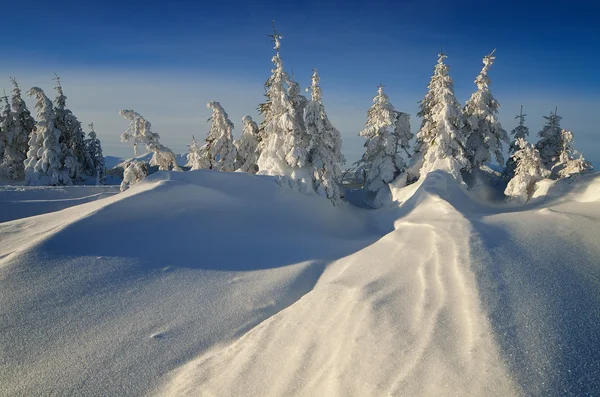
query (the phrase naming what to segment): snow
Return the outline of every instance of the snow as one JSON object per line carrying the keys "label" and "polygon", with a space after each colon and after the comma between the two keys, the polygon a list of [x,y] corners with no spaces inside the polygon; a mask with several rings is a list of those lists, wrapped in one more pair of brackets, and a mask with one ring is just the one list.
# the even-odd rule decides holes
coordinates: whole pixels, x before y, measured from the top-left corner
{"label": "snow", "polygon": [[[0,395],[167,395],[235,396],[558,395],[594,395],[600,393],[600,245],[600,174],[595,173],[554,181],[543,180],[527,205],[487,201],[469,191],[446,172],[434,171],[410,186],[390,184],[394,205],[378,210],[359,209],[346,204],[333,207],[328,200],[280,186],[274,177],[201,170],[188,172],[157,172],[124,192],[55,212],[0,222]],[[5,216],[6,203],[76,194],[78,188],[110,193],[117,187],[73,187],[54,188],[4,187],[0,192],[0,216]]]}

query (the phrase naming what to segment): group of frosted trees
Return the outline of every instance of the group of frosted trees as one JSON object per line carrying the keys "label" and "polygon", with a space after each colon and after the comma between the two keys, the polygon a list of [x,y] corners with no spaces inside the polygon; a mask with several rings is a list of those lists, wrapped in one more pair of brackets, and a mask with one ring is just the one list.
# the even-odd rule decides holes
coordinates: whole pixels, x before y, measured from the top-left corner
{"label": "group of frosted trees", "polygon": [[[540,139],[535,146],[526,142],[528,132],[522,112],[518,117],[519,125],[511,132],[515,140],[510,144],[509,136],[498,120],[499,104],[491,94],[489,72],[495,60],[494,51],[483,58],[483,66],[475,81],[477,89],[462,108],[456,97],[445,54],[440,53],[424,99],[420,103],[418,115],[422,120],[412,149],[409,144],[415,136],[411,133],[409,114],[395,110],[381,84],[368,112],[366,125],[359,135],[366,139],[364,155],[356,164],[355,172],[370,195],[373,206],[380,207],[391,199],[389,183],[410,184],[436,170],[445,171],[462,183],[464,176],[471,180],[493,160],[504,167],[503,144],[509,144],[509,156],[504,173],[508,184],[505,193],[510,199],[527,200],[535,188],[535,183],[545,177],[561,178],[590,171],[591,166],[573,147],[573,133],[560,128],[560,117],[554,112],[547,118],[547,124],[539,134]],[[341,166],[345,161],[341,151],[341,136],[327,116],[322,100],[319,75],[314,69],[310,88],[310,100],[303,96],[298,83],[285,72],[280,52],[282,36],[274,31],[272,38],[275,52],[272,73],[265,84],[266,100],[258,108],[264,119],[258,126],[249,116],[243,116],[243,131],[240,139],[233,140],[234,126],[220,103],[211,101],[206,105],[212,112],[210,131],[202,145],[193,138],[187,158],[190,169],[213,169],[223,171],[238,171],[278,176],[280,181],[303,191],[314,191],[328,198],[335,204],[340,202]],[[158,135],[150,131],[150,123],[133,111],[125,110],[120,113],[131,122],[129,129],[122,135],[122,141],[134,141],[134,147],[141,143],[153,154],[152,164],[162,169],[177,169],[174,154],[158,142]],[[131,164],[126,169],[128,185],[144,177],[144,170]]]}
{"label": "group of frosted trees", "polygon": [[4,108],[0,116],[0,177],[15,181],[23,181],[30,185],[70,185],[90,177],[95,177],[98,184],[104,183],[105,164],[100,142],[91,124],[87,139],[78,118],[66,107],[66,99],[59,78],[56,77],[56,87],[57,95],[53,103],[39,87],[33,87],[27,93],[36,100],[37,122],[31,115],[22,96],[21,91],[15,79],[11,79],[13,86],[11,102],[7,96],[3,96]]}
{"label": "group of frosted trees", "polygon": [[274,66],[272,74],[265,84],[266,102],[259,105],[259,111],[264,118],[259,127],[250,116],[243,116],[243,131],[240,139],[233,141],[233,124],[219,102],[208,102],[207,107],[212,110],[211,126],[204,144],[200,146],[194,137],[187,157],[189,166],[192,170],[209,168],[224,171],[233,171],[238,170],[250,173],[279,176],[281,182],[304,191],[313,190],[337,204],[340,200],[341,166],[345,161],[341,151],[341,135],[328,119],[322,100],[322,92],[319,84],[320,78],[315,68],[310,87],[311,96],[309,100],[301,94],[300,86],[285,72],[280,52],[282,36],[275,31],[271,37],[274,43],[275,54],[272,60]]}

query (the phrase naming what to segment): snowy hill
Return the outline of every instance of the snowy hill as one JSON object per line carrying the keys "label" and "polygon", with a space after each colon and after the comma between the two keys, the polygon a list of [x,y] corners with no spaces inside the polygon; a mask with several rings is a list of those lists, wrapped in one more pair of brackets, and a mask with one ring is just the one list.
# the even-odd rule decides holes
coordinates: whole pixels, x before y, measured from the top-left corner
{"label": "snowy hill", "polygon": [[600,222],[600,173],[548,185],[526,206],[487,203],[467,192],[445,173],[435,172],[417,184],[394,190],[395,206],[375,211],[345,206],[333,208],[329,201],[278,186],[272,178],[237,173],[195,172],[160,172],[122,193],[52,213],[0,223],[0,332],[3,364],[0,368],[0,395],[139,395],[278,396],[489,395],[594,395],[600,393]]}

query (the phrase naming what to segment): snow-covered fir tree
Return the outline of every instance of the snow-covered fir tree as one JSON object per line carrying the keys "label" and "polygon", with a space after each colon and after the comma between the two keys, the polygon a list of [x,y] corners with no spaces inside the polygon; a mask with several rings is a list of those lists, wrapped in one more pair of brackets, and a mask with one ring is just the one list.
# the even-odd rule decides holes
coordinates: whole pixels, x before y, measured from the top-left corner
{"label": "snow-covered fir tree", "polygon": [[56,129],[54,121],[55,115],[52,103],[40,88],[34,87],[29,91],[29,95],[36,98],[37,121],[35,133],[32,133],[29,142],[29,149],[27,158],[25,161],[25,182],[31,185],[67,185],[72,184],[69,167],[73,164],[62,165],[61,161],[60,130]]}
{"label": "snow-covered fir tree", "polygon": [[133,185],[137,183],[143,179],[148,176],[149,170],[148,163],[144,161],[131,161],[126,165],[124,169],[123,180],[120,186],[121,193],[126,190]]}
{"label": "snow-covered fir tree", "polygon": [[209,158],[210,164],[210,168],[228,172],[235,171],[236,148],[233,143],[233,131],[234,125],[229,119],[227,114],[219,102],[213,101],[207,102],[207,108],[212,109],[212,116],[209,120],[211,124],[206,140],[206,144],[201,149],[201,156],[204,158]]}
{"label": "snow-covered fir tree", "polygon": [[104,184],[105,180],[105,162],[102,149],[100,140],[97,137],[97,135],[94,129],[94,123],[89,124],[90,131],[88,134],[88,138],[85,142],[86,148],[90,159],[92,163],[91,165],[95,171],[96,180],[98,185]]}
{"label": "snow-covered fir tree", "polygon": [[242,117],[243,128],[242,135],[240,139],[234,142],[237,151],[236,168],[244,172],[255,174],[257,173],[258,169],[257,163],[259,155],[258,138],[258,126],[248,114]]}
{"label": "snow-covered fir tree", "polygon": [[11,102],[12,106],[12,126],[7,133],[7,144],[4,153],[4,157],[0,165],[0,174],[11,180],[22,180],[25,178],[24,165],[28,150],[28,142],[32,133],[35,128],[35,121],[31,115],[21,95],[21,91],[16,80],[11,78],[13,86]]}
{"label": "snow-covered fir tree", "polygon": [[207,169],[211,167],[209,152],[205,147],[206,145],[200,147],[197,143],[194,136],[192,136],[192,142],[189,147],[189,151],[187,155],[187,162],[186,166],[191,168],[189,170]]}
{"label": "snow-covered fir tree", "polygon": [[327,197],[335,204],[339,203],[340,197],[341,172],[340,165],[346,161],[341,152],[342,141],[340,133],[331,123],[327,116],[322,100],[322,92],[319,83],[320,79],[316,69],[314,69],[310,88],[311,94],[311,99],[306,106],[305,119],[306,130],[312,138],[312,147],[310,151],[310,155],[313,167],[313,186],[316,192],[321,195]]}
{"label": "snow-covered fir tree", "polygon": [[127,109],[123,109],[119,114],[131,122],[130,123],[127,130],[121,134],[121,141],[125,142],[133,140],[134,144],[134,153],[138,153],[138,145],[141,144],[145,146],[146,150],[153,153],[150,163],[150,165],[159,167],[159,170],[175,170],[180,171],[180,167],[177,165],[175,152],[160,143],[160,135],[152,131],[150,122],[133,110]]}
{"label": "snow-covered fir tree", "polygon": [[462,181],[461,171],[470,171],[470,166],[465,148],[466,140],[462,130],[462,113],[461,108],[454,94],[453,82],[449,74],[449,68],[443,61],[448,57],[444,54],[440,53],[424,100],[420,104],[419,116],[423,118],[421,127],[418,133],[415,149],[407,179],[411,182],[436,170],[446,171],[459,181]]}
{"label": "snow-covered fir tree", "polygon": [[514,153],[520,149],[518,142],[519,138],[527,140],[529,133],[529,129],[525,125],[525,118],[526,114],[523,114],[523,106],[521,105],[520,115],[514,117],[519,120],[519,124],[512,130],[510,134],[514,137],[513,141],[509,144],[509,158],[506,163],[506,166],[503,173],[503,177],[507,180],[510,180],[514,175],[514,171],[516,167],[516,162],[513,157]]}
{"label": "snow-covered fir tree", "polygon": [[562,129],[561,132],[562,147],[559,156],[558,161],[554,166],[551,172],[561,178],[565,178],[577,174],[584,174],[590,172],[593,168],[590,162],[585,159],[582,154],[573,148],[573,135],[571,131]]}
{"label": "snow-covered fir tree", "polygon": [[410,148],[410,141],[415,135],[411,132],[410,121],[410,115],[403,112],[396,111],[394,133],[396,137],[396,157],[395,159],[396,167],[399,171],[403,171],[406,169],[408,162],[411,157],[409,150]]}
{"label": "snow-covered fir tree", "polygon": [[549,116],[544,116],[546,123],[542,129],[538,134],[540,138],[536,145],[536,148],[539,152],[545,168],[551,170],[559,160],[559,158],[562,148],[562,142],[560,122],[563,118],[557,114],[557,109],[555,109],[555,113],[551,112]]}
{"label": "snow-covered fir tree", "polygon": [[283,62],[280,55],[281,35],[275,31],[273,35],[271,35],[276,53],[272,60],[274,67],[272,74],[265,84],[267,101],[259,106],[259,111],[265,117],[260,128],[261,146],[261,153],[257,163],[261,174],[286,176],[292,180],[303,179],[303,173],[300,169],[308,165],[309,138],[302,126],[303,115],[299,112],[305,99],[299,93],[299,88],[294,84],[290,85],[291,80],[283,69]]}
{"label": "snow-covered fir tree", "polygon": [[376,193],[373,203],[375,207],[380,207],[386,204],[390,197],[390,192],[388,184],[394,180],[399,171],[396,166],[396,157],[397,143],[393,128],[395,122],[396,112],[388,97],[383,90],[383,85],[379,85],[377,94],[373,99],[373,104],[368,111],[366,125],[359,135],[368,139],[364,145],[366,149],[359,163],[359,172],[363,172],[365,176],[364,186],[368,191]]}
{"label": "snow-covered fir tree", "polygon": [[522,138],[518,138],[516,142],[518,149],[513,156],[517,165],[516,166],[514,176],[509,182],[504,193],[511,200],[525,202],[529,200],[535,191],[535,186],[538,181],[549,176],[550,172],[544,167],[538,150],[532,145]]}
{"label": "snow-covered fir tree", "polygon": [[57,95],[54,101],[55,123],[55,127],[60,131],[61,161],[69,172],[70,176],[73,180],[81,180],[84,175],[93,175],[95,171],[91,166],[90,158],[85,145],[85,134],[81,124],[71,110],[66,107],[66,99],[60,82],[60,78],[56,76],[56,88]]}
{"label": "snow-covered fir tree", "polygon": [[10,139],[13,133],[14,126],[14,122],[12,112],[8,101],[8,97],[6,95],[0,99],[3,99],[5,103],[4,109],[0,113],[0,177],[4,177],[4,167],[2,167],[4,162],[5,152],[7,152],[11,144]]}
{"label": "snow-covered fir tree", "polygon": [[478,89],[470,98],[465,105],[463,113],[464,119],[464,133],[467,138],[467,144],[468,156],[473,170],[480,168],[485,163],[491,161],[491,152],[500,166],[504,166],[504,159],[502,151],[502,142],[508,143],[508,136],[506,132],[502,127],[498,119],[498,114],[499,104],[490,91],[490,79],[488,75],[489,70],[495,60],[494,51],[483,58],[483,67],[480,73],[475,80]]}

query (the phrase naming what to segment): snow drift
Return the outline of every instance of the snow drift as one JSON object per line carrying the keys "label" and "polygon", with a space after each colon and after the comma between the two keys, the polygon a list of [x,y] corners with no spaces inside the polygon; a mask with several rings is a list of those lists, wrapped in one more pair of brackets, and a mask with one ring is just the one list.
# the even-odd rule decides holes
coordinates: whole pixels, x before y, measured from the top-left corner
{"label": "snow drift", "polygon": [[302,396],[461,395],[590,395],[600,393],[600,246],[596,243],[600,232],[600,175],[594,174],[549,185],[526,205],[494,204],[475,198],[446,173],[434,172],[417,184],[392,190],[397,205],[376,212],[332,205],[326,200],[279,187],[272,178],[244,174],[197,171],[184,173],[161,172],[121,194],[53,213],[0,224],[0,305],[2,309],[0,391],[8,395],[71,394],[102,395]]}

